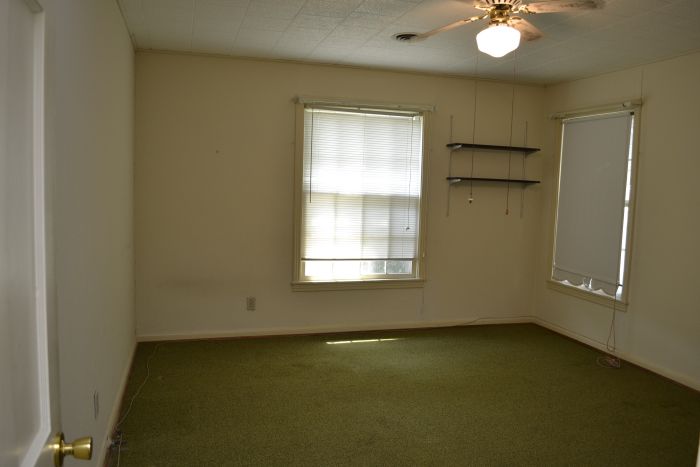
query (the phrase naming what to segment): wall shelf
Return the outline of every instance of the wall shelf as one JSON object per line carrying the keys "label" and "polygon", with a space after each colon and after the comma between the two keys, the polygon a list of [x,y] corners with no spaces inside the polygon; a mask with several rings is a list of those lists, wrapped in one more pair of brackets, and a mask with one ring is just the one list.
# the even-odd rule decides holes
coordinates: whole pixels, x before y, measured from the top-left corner
{"label": "wall shelf", "polygon": [[513,146],[491,145],[468,143],[450,143],[446,145],[450,150],[469,149],[482,150],[505,151],[520,152],[525,154],[523,155],[528,155],[541,150],[538,148]]}
{"label": "wall shelf", "polygon": [[445,178],[452,184],[458,183],[466,181],[488,182],[505,183],[518,183],[526,185],[540,183],[540,180],[514,179],[490,178],[472,177],[450,176]]}

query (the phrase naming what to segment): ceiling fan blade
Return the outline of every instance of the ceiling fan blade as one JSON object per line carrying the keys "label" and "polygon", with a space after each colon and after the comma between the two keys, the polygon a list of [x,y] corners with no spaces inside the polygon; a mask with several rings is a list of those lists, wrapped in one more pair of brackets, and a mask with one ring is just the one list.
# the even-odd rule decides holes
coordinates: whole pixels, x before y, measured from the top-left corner
{"label": "ceiling fan blade", "polygon": [[508,24],[518,30],[521,34],[521,39],[527,41],[532,41],[541,38],[543,35],[542,31],[528,21],[522,18],[514,16],[509,20]]}
{"label": "ceiling fan blade", "polygon": [[604,0],[549,0],[530,3],[521,7],[520,11],[527,13],[553,13],[570,11],[598,9],[604,6]]}
{"label": "ceiling fan blade", "polygon": [[425,39],[434,35],[460,27],[465,25],[488,17],[488,14],[479,16],[475,16],[457,21],[441,27],[415,36],[409,40],[414,41]]}

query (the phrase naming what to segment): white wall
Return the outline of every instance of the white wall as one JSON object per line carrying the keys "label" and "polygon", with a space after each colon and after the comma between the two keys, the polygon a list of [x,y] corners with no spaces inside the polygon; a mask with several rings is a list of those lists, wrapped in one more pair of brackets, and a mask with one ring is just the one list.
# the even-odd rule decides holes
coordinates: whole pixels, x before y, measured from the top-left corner
{"label": "white wall", "polygon": [[[467,206],[467,186],[452,188],[451,215],[446,216],[450,115],[454,116],[454,140],[472,141],[474,82],[466,79],[326,66],[138,52],[136,64],[135,239],[137,334],[142,338],[246,334],[387,327],[462,322],[477,318],[508,318],[531,314],[533,249],[540,223],[538,186],[526,189],[524,216],[520,216],[521,188],[510,189],[510,215],[505,216],[506,186],[476,186],[474,205]],[[297,95],[436,105],[431,132],[431,150],[427,167],[428,185],[427,266],[428,280],[424,289],[291,292],[293,217],[294,99]],[[503,83],[479,82],[475,141],[479,143],[508,144],[510,137],[512,85]],[[518,86],[515,91],[513,145],[523,145],[528,121],[528,145],[542,143],[543,87]],[[476,156],[476,176],[507,176],[508,153]],[[466,175],[470,154],[455,155],[455,174]],[[527,175],[538,179],[539,164],[537,155],[529,157]],[[257,312],[245,311],[245,296],[257,296]],[[521,156],[513,155],[513,176],[521,176]]]}
{"label": "white wall", "polygon": [[[617,315],[617,343],[621,355],[700,390],[700,293],[698,269],[700,262],[700,217],[697,210],[700,203],[700,154],[698,150],[698,131],[700,127],[700,94],[697,87],[700,82],[700,53],[551,87],[546,92],[548,112],[563,111],[618,102],[643,96],[637,188],[636,217],[634,225],[628,311]],[[558,125],[550,121],[547,133],[547,149],[544,153],[543,228],[538,250],[539,265],[536,277],[537,290],[534,313],[548,325],[595,345],[606,342],[612,313],[610,309],[546,288],[545,282],[550,266],[547,260],[552,234],[552,204],[556,190],[555,160]]]}
{"label": "white wall", "polygon": [[[40,2],[45,6],[47,27],[47,153],[52,169],[52,201],[59,345],[60,385],[62,428],[68,439],[91,434],[95,441],[93,461],[82,465],[98,465],[108,431],[111,427],[110,415],[118,403],[118,393],[134,347],[132,229],[133,79],[133,49],[115,0],[47,0]],[[93,416],[93,391],[99,391],[101,407],[97,420]]]}

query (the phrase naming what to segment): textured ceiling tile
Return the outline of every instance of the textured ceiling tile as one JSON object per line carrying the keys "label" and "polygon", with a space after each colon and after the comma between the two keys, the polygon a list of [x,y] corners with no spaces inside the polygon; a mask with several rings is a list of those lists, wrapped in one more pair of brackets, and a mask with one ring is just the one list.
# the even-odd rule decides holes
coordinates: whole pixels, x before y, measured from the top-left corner
{"label": "textured ceiling tile", "polygon": [[144,7],[143,9],[145,21],[149,24],[149,26],[156,29],[165,24],[176,25],[185,25],[189,24],[191,29],[194,16],[193,2],[190,0],[188,3],[189,7],[183,8],[180,4],[176,4],[171,8],[166,8],[160,7],[155,3],[148,1],[144,2]]}
{"label": "textured ceiling tile", "polygon": [[377,28],[382,28],[392,22],[392,18],[369,14],[370,13],[353,12],[341,23],[346,26],[354,27]]}
{"label": "textured ceiling tile", "polygon": [[416,4],[405,0],[366,0],[357,8],[357,12],[365,13],[382,16],[397,17],[404,14],[416,6]]}
{"label": "textured ceiling tile", "polygon": [[195,29],[205,27],[217,30],[237,30],[241,25],[243,21],[243,16],[232,16],[210,17],[195,17],[194,25]]}
{"label": "textured ceiling tile", "polygon": [[396,24],[420,28],[425,31],[448,24],[461,19],[470,17],[485,13],[475,8],[468,2],[454,2],[436,1],[434,2],[425,2],[418,4],[412,9],[405,14],[398,18]]}
{"label": "textured ceiling tile", "polygon": [[238,25],[229,22],[217,21],[196,21],[193,30],[193,37],[203,38],[228,37],[232,39],[234,38],[238,29]]}
{"label": "textured ceiling tile", "polygon": [[241,28],[238,32],[235,39],[235,46],[239,47],[256,48],[260,48],[265,49],[274,47],[282,36],[282,32],[272,31],[262,31],[251,29],[245,29]]}
{"label": "textured ceiling tile", "polygon": [[317,16],[324,16],[340,18],[344,18],[351,14],[364,0],[308,0],[304,5],[301,11],[302,14]]}
{"label": "textured ceiling tile", "polygon": [[342,22],[342,18],[329,17],[325,16],[316,16],[300,14],[295,17],[292,23],[292,27],[307,29],[332,30]]}
{"label": "textured ceiling tile", "polygon": [[193,24],[192,20],[160,20],[162,21],[152,22],[150,28],[150,32],[152,36],[167,36],[180,43],[185,42],[189,40],[192,32]]}
{"label": "textured ceiling tile", "polygon": [[518,76],[530,82],[551,83],[642,64],[700,49],[700,0],[607,0],[606,7],[600,10],[526,16],[528,20],[543,31],[544,37],[536,41],[522,43],[518,50],[503,59],[493,59],[475,51],[475,35],[488,24],[483,21],[445,32],[417,43],[400,43],[392,38],[398,32],[422,32],[477,13],[469,0],[118,0],[136,47],[282,58],[451,73],[473,74],[477,55],[481,77],[503,77],[511,57],[515,57]]}
{"label": "textured ceiling tile", "polygon": [[336,28],[332,31],[331,36],[342,38],[359,38],[368,39],[376,34],[382,30],[379,28],[370,28],[349,26],[344,23]]}
{"label": "textured ceiling tile", "polygon": [[247,11],[247,17],[272,18],[286,19],[290,20],[294,18],[300,9],[293,8],[277,8],[265,6],[250,6]]}
{"label": "textured ceiling tile", "polygon": [[247,11],[247,15],[251,17],[279,18],[286,19],[293,19],[299,12],[304,3],[303,0],[291,0],[287,1],[281,0],[253,0],[248,7]]}
{"label": "textured ceiling tile", "polygon": [[291,25],[292,21],[291,19],[270,18],[261,18],[263,17],[254,18],[247,16],[243,21],[241,28],[252,30],[271,31],[284,31]]}
{"label": "textured ceiling tile", "polygon": [[301,43],[312,42],[318,43],[328,35],[328,31],[306,29],[290,28],[282,34],[281,41],[288,43],[295,42]]}
{"label": "textured ceiling tile", "polygon": [[230,6],[217,1],[207,0],[198,0],[195,9],[195,17],[198,18],[209,19],[238,21],[242,20],[246,12],[246,7]]}

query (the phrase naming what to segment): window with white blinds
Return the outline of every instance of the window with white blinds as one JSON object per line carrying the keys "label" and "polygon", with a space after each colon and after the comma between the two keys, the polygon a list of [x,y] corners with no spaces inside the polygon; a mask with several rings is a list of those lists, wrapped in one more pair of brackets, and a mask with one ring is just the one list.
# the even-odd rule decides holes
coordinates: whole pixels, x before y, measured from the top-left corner
{"label": "window with white blinds", "polygon": [[628,239],[628,227],[631,193],[634,122],[634,113],[628,111],[583,117],[563,120],[559,189],[554,259],[552,279],[593,292],[620,299],[623,291]]}
{"label": "window with white blinds", "polygon": [[299,281],[345,281],[411,279],[420,278],[420,216],[422,184],[423,146],[423,117],[420,113],[371,109],[318,106],[307,106],[304,110],[304,126]]}

